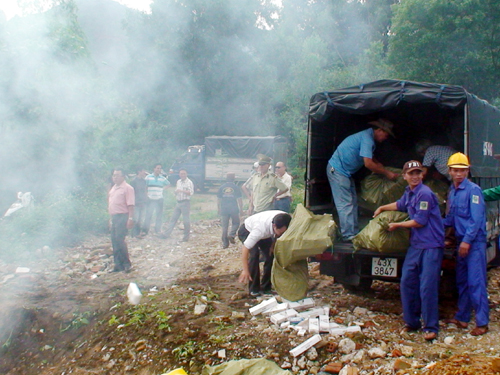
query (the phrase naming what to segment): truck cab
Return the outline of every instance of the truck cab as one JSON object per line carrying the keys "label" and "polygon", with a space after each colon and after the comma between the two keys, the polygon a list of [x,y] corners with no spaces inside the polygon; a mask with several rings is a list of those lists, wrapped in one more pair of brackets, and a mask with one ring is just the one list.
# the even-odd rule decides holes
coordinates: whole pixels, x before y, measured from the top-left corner
{"label": "truck cab", "polygon": [[[471,94],[459,86],[392,80],[382,80],[334,91],[318,93],[312,96],[309,108],[305,203],[306,207],[315,213],[332,213],[337,217],[326,173],[327,163],[336,148],[346,137],[369,127],[368,122],[382,118],[386,118],[395,124],[394,129],[395,137],[377,145],[374,157],[388,167],[401,168],[407,160],[422,160],[414,148],[418,140],[429,139],[433,144],[449,146],[468,155],[472,165],[470,179],[484,189],[500,185],[500,165],[495,156],[500,148],[500,110]],[[334,276],[336,281],[350,288],[368,288],[373,280],[379,280],[399,282],[405,253],[379,253],[364,249],[355,250],[350,243],[336,243],[319,257],[321,273]],[[496,259],[499,228],[499,202],[487,202],[488,260]],[[374,213],[360,202],[359,220],[361,230]],[[454,249],[450,248],[446,252],[443,268],[453,267]],[[363,167],[354,177],[358,190],[362,179],[371,172]]]}
{"label": "truck cab", "polygon": [[203,186],[202,182],[205,180],[205,145],[194,145],[188,147],[187,151],[177,158],[170,168],[169,171],[169,182],[174,185],[179,178],[178,173],[180,169],[184,169],[188,172],[188,176],[194,184],[196,190]]}

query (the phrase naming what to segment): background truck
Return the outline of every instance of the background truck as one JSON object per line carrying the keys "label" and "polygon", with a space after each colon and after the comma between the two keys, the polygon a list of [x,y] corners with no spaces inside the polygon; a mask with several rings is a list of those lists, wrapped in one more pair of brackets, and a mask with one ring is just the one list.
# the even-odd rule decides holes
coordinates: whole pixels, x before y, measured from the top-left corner
{"label": "background truck", "polygon": [[271,157],[274,162],[281,161],[286,162],[287,150],[287,140],[281,136],[211,136],[205,138],[204,145],[189,146],[187,151],[174,162],[169,171],[169,181],[174,184],[178,178],[179,169],[185,169],[188,173],[189,178],[193,181],[196,190],[201,190],[205,187],[214,183],[220,183],[225,181],[227,172],[235,172],[236,182],[244,182],[251,176],[253,164],[257,161],[257,154],[264,154]]}
{"label": "background truck", "polygon": [[[495,153],[500,151],[500,110],[471,94],[459,86],[392,80],[382,80],[329,92],[320,92],[311,97],[309,111],[305,203],[307,208],[316,213],[327,212],[336,214],[326,173],[327,163],[337,146],[348,136],[367,128],[367,123],[382,117],[394,122],[395,137],[377,145],[375,157],[387,166],[401,168],[406,160],[421,159],[416,153],[415,144],[422,139],[428,139],[437,145],[448,145],[470,157],[472,180],[484,189],[500,185],[500,164]],[[355,251],[350,243],[338,243],[318,257],[321,273],[334,276],[335,280],[352,289],[365,289],[371,286],[372,280],[399,281],[405,254],[397,253],[380,253],[362,249]],[[498,251],[497,241],[499,230],[499,202],[487,202],[488,262],[496,258]],[[371,218],[373,212],[360,210],[360,230]],[[444,266],[453,262],[453,249],[446,249]],[[364,168],[354,176],[357,183],[370,171]]]}

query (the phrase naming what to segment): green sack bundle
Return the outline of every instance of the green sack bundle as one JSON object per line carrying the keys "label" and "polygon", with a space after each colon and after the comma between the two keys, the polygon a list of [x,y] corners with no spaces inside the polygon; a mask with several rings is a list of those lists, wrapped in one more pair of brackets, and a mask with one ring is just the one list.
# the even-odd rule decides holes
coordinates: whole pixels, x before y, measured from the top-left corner
{"label": "green sack bundle", "polygon": [[330,214],[320,215],[316,215],[307,210],[302,204],[298,204],[289,227],[285,233],[276,241],[274,255],[282,266],[286,267],[299,260],[305,259],[310,256],[320,254],[329,247],[332,247],[332,239],[330,234],[335,233],[336,225]]}
{"label": "green sack bundle", "polygon": [[298,262],[293,263],[286,268],[280,265],[278,260],[275,258],[273,262],[271,281],[277,293],[282,297],[290,301],[297,301],[307,297],[309,274],[308,267],[308,263],[306,259],[297,261]]}
{"label": "green sack bundle", "polygon": [[279,367],[275,362],[262,358],[258,358],[254,359],[247,359],[233,360],[214,366],[206,366],[202,371],[202,375],[291,375],[292,373]]}
{"label": "green sack bundle", "polygon": [[407,213],[396,211],[384,211],[375,218],[371,220],[363,230],[354,237],[353,244],[356,250],[365,249],[385,253],[406,252],[409,246],[410,234],[410,230],[405,228],[399,228],[391,232],[388,231],[389,223],[406,221],[409,217]]}
{"label": "green sack bundle", "polygon": [[307,258],[324,252],[325,250],[333,245],[332,238],[335,232],[336,226],[330,215],[315,215],[306,209],[303,205],[299,204],[296,209],[289,227],[285,233],[276,241],[274,253],[275,257],[274,259],[271,280],[274,287],[280,296],[288,300],[293,301],[299,300],[306,297],[308,286],[308,271]]}
{"label": "green sack bundle", "polygon": [[370,210],[375,211],[379,206],[394,202],[402,196],[407,185],[406,181],[402,178],[402,169],[387,167],[386,169],[399,174],[398,178],[394,181],[389,179],[383,175],[374,173],[364,178],[361,182],[361,188],[359,204],[360,206]]}

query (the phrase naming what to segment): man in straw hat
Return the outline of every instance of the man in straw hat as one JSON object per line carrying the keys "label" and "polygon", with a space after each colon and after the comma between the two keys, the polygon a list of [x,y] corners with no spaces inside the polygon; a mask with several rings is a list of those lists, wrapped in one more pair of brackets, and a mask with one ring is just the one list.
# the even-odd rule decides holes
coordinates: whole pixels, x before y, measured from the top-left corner
{"label": "man in straw hat", "polygon": [[403,176],[408,184],[404,194],[398,201],[380,207],[374,212],[374,217],[385,211],[400,211],[409,213],[410,220],[389,224],[389,231],[393,231],[399,228],[411,228],[410,245],[404,261],[400,289],[405,325],[403,332],[416,331],[423,325],[424,338],[430,341],[437,337],[439,326],[438,295],[440,276],[444,247],[444,228],[437,198],[430,188],[423,184],[424,168],[419,161],[412,160],[405,163],[403,170]]}
{"label": "man in straw hat", "polygon": [[376,121],[369,122],[372,127],[352,135],[343,140],[332,156],[327,165],[327,175],[331,188],[332,194],[339,218],[342,237],[342,241],[350,241],[359,232],[358,221],[358,209],[355,185],[352,175],[364,166],[373,172],[384,175],[391,180],[395,179],[398,175],[388,170],[379,162],[374,159],[373,152],[375,149],[375,142],[381,143],[387,139],[390,135],[394,137],[392,121],[384,119],[380,119]]}
{"label": "man in straw hat", "polygon": [[458,246],[456,273],[457,285],[459,294],[458,309],[453,319],[446,319],[444,323],[453,324],[462,329],[466,329],[471,318],[471,310],[475,310],[476,327],[469,333],[474,336],[482,335],[488,332],[489,310],[487,290],[486,259],[486,210],[481,188],[467,179],[470,166],[467,156],[459,152],[452,155],[448,161],[449,173],[453,181],[448,197],[448,213],[444,222],[445,226],[454,228]]}

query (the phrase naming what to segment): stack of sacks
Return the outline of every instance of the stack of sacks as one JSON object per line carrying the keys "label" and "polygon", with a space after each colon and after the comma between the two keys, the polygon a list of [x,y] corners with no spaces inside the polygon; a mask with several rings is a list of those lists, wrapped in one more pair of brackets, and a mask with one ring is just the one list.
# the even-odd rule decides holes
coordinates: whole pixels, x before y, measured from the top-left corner
{"label": "stack of sacks", "polygon": [[390,180],[383,175],[373,173],[365,178],[361,182],[361,187],[360,198],[358,202],[360,206],[369,210],[374,211],[382,205],[394,202],[401,198],[408,183],[402,178],[402,169],[387,167],[387,169],[395,173],[400,174],[396,180]]}

